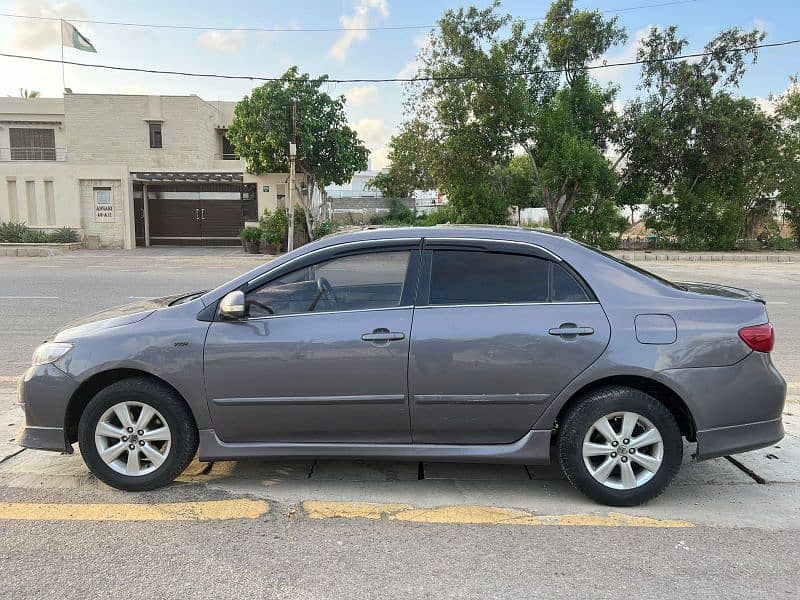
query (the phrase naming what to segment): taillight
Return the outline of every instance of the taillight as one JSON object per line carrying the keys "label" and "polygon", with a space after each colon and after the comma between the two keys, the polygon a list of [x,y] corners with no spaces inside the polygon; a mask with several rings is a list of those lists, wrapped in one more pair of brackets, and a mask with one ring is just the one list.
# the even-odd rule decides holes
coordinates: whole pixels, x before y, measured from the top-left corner
{"label": "taillight", "polygon": [[763,352],[771,352],[774,346],[775,336],[773,327],[771,323],[766,323],[757,325],[746,327],[739,330],[739,336],[749,347],[756,351]]}

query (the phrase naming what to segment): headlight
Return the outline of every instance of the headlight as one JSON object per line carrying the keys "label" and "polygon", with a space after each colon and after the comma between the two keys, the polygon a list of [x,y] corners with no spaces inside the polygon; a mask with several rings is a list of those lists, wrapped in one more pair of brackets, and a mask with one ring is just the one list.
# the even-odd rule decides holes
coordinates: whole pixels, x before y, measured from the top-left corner
{"label": "headlight", "polygon": [[73,348],[72,344],[64,343],[49,342],[41,345],[34,351],[32,359],[32,365],[37,366],[52,363],[63,357],[65,355]]}

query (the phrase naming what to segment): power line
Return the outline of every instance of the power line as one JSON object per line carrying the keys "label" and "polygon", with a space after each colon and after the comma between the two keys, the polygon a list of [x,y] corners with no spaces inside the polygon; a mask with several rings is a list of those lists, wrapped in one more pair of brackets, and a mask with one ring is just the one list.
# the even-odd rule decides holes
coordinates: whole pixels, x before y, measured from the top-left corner
{"label": "power line", "polygon": [[[63,18],[73,23],[78,23],[127,27],[204,31],[229,31],[252,32],[291,33],[318,32],[369,31],[382,31],[432,29],[436,28],[439,24],[425,25],[411,25],[337,28],[333,27],[307,28],[228,27],[210,26],[200,26],[111,21],[70,18]],[[619,13],[654,8],[693,3],[701,0],[674,0],[671,1],[604,10],[599,12],[604,13]],[[0,12],[0,16],[12,18],[54,21],[60,21],[63,17],[53,17],[38,15],[28,15]],[[541,21],[544,17],[522,19],[526,22]]]}
{"label": "power line", "polygon": [[[736,52],[744,52],[759,49],[787,46],[800,43],[799,39],[733,48],[725,51],[718,50],[678,55],[656,59],[636,60],[585,66],[571,69],[542,69],[490,74],[474,74],[447,76],[429,76],[402,78],[377,78],[314,79],[310,81],[321,81],[329,83],[397,83],[443,81],[486,80],[542,74],[559,74],[618,67],[665,62]],[[140,73],[234,80],[244,80],[270,82],[279,81],[281,77],[267,77],[251,75],[233,75],[150,69],[145,68],[86,63],[6,53],[0,53],[0,57],[76,66],[80,67]]]}

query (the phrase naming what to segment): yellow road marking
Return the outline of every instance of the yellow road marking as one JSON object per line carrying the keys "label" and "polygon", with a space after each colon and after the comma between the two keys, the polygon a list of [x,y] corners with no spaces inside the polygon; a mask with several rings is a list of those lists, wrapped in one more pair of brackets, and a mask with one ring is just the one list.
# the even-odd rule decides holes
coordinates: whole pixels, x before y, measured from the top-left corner
{"label": "yellow road marking", "polygon": [[0,519],[11,520],[105,521],[198,521],[258,518],[269,511],[269,505],[265,501],[244,499],[232,500],[149,504],[53,504],[31,503],[0,503]]}
{"label": "yellow road marking", "polygon": [[472,524],[499,524],[553,526],[635,527],[672,528],[695,527],[694,523],[685,520],[657,519],[612,512],[605,514],[588,514],[539,515],[523,510],[498,507],[467,505],[446,506],[433,508],[415,508],[404,504],[323,501],[305,501],[302,506],[307,516],[314,519],[335,518],[355,518],[378,519],[385,517],[391,520],[421,523]]}

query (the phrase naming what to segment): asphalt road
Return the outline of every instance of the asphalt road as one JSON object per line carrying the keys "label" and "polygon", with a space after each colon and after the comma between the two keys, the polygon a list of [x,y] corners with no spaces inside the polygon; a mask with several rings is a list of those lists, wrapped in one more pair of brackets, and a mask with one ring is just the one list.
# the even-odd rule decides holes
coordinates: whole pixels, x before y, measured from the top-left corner
{"label": "asphalt road", "polygon": [[[50,258],[0,258],[0,323],[4,324],[0,339],[0,379],[20,374],[27,368],[32,350],[53,330],[77,318],[113,306],[131,302],[140,297],[156,297],[184,291],[212,288],[260,264],[265,257],[243,255],[239,249],[153,249],[130,252],[75,252],[67,256]],[[777,341],[773,359],[787,380],[800,383],[800,264],[768,263],[653,263],[638,264],[670,279],[717,282],[760,291],[767,300],[770,317],[776,328]]]}
{"label": "asphalt road", "polygon": [[[425,480],[417,480],[417,464],[373,465],[340,461],[300,463],[218,463],[208,472],[198,463],[176,485],[148,494],[126,494],[106,487],[90,476],[78,458],[31,451],[0,457],[0,597],[120,597],[423,598],[677,598],[800,598],[800,475],[800,421],[795,403],[784,417],[795,433],[774,448],[738,458],[767,481],[763,485],[726,459],[684,465],[678,480],[662,497],[645,507],[614,512],[581,498],[553,469],[425,465]],[[0,258],[0,434],[15,427],[11,385],[28,364],[32,349],[54,328],[86,314],[135,299],[215,286],[258,264],[259,258],[218,252],[155,251],[147,252],[80,252],[49,259]],[[773,358],[789,382],[800,382],[799,336],[800,264],[667,264],[643,265],[671,279],[714,281],[758,290],[765,295],[779,338]],[[198,504],[220,502],[211,513],[201,513]],[[264,507],[248,515],[252,502]]]}

